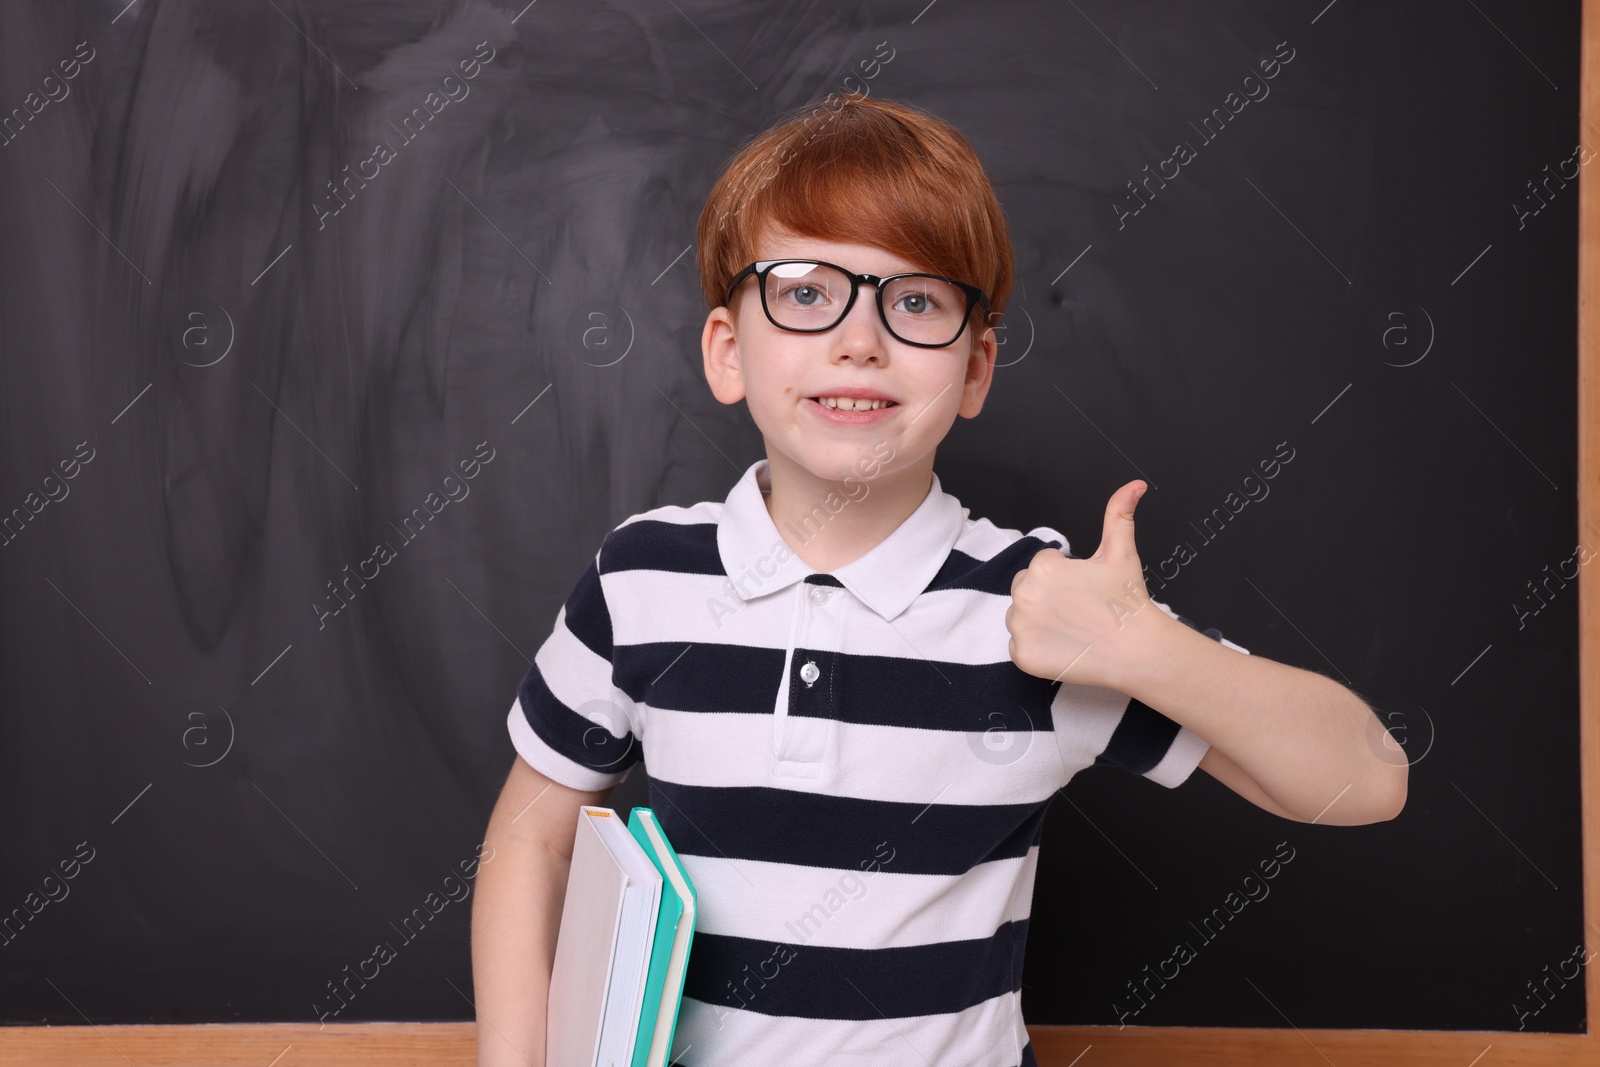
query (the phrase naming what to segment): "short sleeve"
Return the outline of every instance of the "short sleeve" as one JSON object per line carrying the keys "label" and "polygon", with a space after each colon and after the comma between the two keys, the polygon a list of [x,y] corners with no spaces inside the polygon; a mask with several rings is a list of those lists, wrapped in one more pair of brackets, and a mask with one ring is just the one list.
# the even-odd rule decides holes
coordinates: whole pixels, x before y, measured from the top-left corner
{"label": "short sleeve", "polygon": [[[1051,703],[1053,726],[1068,779],[1085,766],[1111,764],[1172,789],[1190,777],[1210,746],[1205,738],[1138,700],[1113,689],[1062,683]],[[1176,620],[1238,652],[1249,655],[1249,650],[1228,640],[1216,628],[1204,628],[1151,597],[1151,603]]]}
{"label": "short sleeve", "polygon": [[612,626],[600,576],[601,552],[587,566],[557,616],[553,630],[536,653],[518,688],[507,722],[512,742],[521,758],[549,778],[571,788],[588,791],[606,789],[623,781],[644,756],[636,727],[637,706],[614,682],[612,666]]}

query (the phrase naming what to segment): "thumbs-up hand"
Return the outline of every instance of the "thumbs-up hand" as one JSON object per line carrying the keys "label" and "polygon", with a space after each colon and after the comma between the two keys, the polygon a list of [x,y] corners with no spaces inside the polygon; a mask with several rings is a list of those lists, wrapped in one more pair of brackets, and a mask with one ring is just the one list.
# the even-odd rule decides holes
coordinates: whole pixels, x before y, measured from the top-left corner
{"label": "thumbs-up hand", "polygon": [[1152,653],[1170,617],[1150,604],[1135,544],[1134,508],[1148,486],[1140,479],[1126,484],[1110,497],[1105,513],[1102,540],[1093,555],[1085,559],[1069,558],[1056,549],[1043,549],[1014,577],[1005,622],[1011,637],[1008,649],[1012,661],[1027,673],[1048,679],[1113,688]]}

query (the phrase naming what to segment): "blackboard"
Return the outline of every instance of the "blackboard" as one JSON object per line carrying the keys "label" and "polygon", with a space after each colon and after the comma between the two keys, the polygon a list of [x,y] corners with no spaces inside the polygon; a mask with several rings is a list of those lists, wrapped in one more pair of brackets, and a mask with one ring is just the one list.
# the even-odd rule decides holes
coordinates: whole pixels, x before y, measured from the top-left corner
{"label": "blackboard", "polygon": [[[1019,282],[988,407],[941,446],[940,479],[974,514],[1017,529],[1050,524],[1092,551],[1107,495],[1135,476],[1153,484],[1138,513],[1141,557],[1166,569],[1156,596],[1248,649],[1352,685],[1406,743],[1411,796],[1398,820],[1360,828],[1277,820],[1200,773],[1172,793],[1107,767],[1083,772],[1056,800],[1046,825],[1023,988],[1029,1023],[1582,1031],[1586,990],[1570,961],[1582,944],[1576,573],[1600,542],[1576,521],[1576,175],[1600,144],[1577,120],[1577,5],[1308,3],[445,5],[165,3],[8,6],[0,29],[0,351],[4,372],[0,801],[1,1021],[9,1025],[472,1019],[468,919],[477,845],[513,754],[503,723],[519,678],[602,535],[630,513],[722,497],[762,445],[745,409],[716,404],[701,375],[693,223],[719,166],[779,112],[843,87],[910,101],[963,129],[991,173],[1013,229]],[[1195,926],[1272,858],[1277,876],[1209,939]],[[1196,957],[1143,1002],[1129,991],[1187,939]],[[393,952],[348,1003],[330,991],[380,943]],[[639,774],[612,797],[624,809],[647,796]],[[1293,456],[1270,482],[1251,475],[1284,450]]]}

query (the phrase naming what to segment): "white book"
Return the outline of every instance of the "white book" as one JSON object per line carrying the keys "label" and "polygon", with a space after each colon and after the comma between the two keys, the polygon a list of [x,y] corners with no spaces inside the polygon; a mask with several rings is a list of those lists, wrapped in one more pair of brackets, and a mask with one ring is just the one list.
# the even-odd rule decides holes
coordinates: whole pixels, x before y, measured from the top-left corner
{"label": "white book", "polygon": [[662,877],[616,812],[609,808],[584,806],[579,813],[548,998],[546,1054],[548,1067],[629,1067],[633,1056],[645,979],[660,904]]}

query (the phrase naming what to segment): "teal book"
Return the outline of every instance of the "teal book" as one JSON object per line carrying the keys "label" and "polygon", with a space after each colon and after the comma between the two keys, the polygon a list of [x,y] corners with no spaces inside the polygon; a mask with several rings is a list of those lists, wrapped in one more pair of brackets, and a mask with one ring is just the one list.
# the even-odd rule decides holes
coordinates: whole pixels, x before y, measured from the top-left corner
{"label": "teal book", "polygon": [[628,829],[663,876],[662,892],[631,1067],[666,1067],[669,1060],[695,923],[696,897],[694,887],[650,807],[633,807],[629,816]]}

